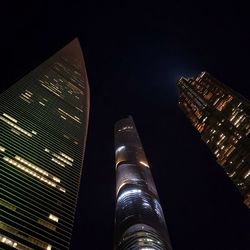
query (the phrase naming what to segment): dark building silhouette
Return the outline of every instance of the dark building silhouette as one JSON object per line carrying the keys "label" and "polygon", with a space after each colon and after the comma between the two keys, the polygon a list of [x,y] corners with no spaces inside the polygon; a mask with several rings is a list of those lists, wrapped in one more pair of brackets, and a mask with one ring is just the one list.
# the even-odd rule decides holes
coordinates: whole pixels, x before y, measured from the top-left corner
{"label": "dark building silhouette", "polygon": [[89,87],[83,58],[79,42],[76,38],[69,44],[1,94],[0,105],[0,249],[16,249],[22,250],[39,249],[49,250],[54,249],[63,250],[69,248],[74,219],[83,161],[88,122],[89,104]]}
{"label": "dark building silhouette", "polygon": [[250,209],[250,142],[249,138],[250,128],[250,102],[242,96],[217,80],[207,73],[203,72],[199,75],[189,79],[182,77],[177,83],[180,95],[179,100],[179,106],[190,120],[192,124],[199,132],[203,141],[204,141],[215,156],[218,164],[222,166],[227,174],[238,188],[244,198],[244,202]]}
{"label": "dark building silhouette", "polygon": [[118,121],[115,125],[115,145],[116,167],[116,207],[115,230],[115,249],[119,250],[132,249],[161,249],[172,250],[163,213],[159,200],[155,185],[152,177],[151,172],[134,123],[132,117],[130,117]]}

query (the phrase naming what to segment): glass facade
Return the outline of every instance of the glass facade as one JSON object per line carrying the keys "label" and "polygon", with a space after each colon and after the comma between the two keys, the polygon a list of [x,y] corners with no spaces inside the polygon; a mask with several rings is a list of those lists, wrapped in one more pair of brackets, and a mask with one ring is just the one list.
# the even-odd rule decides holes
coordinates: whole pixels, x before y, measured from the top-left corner
{"label": "glass facade", "polygon": [[177,83],[180,95],[179,100],[179,106],[190,120],[192,124],[201,135],[202,140],[204,141],[215,156],[218,164],[222,166],[227,174],[238,188],[244,198],[244,202],[250,209],[250,142],[249,138],[250,128],[250,102],[242,96],[214,78],[206,72],[203,72],[197,76],[189,79],[182,77]]}
{"label": "glass facade", "polygon": [[134,123],[132,117],[130,117],[118,121],[115,125],[115,144],[116,166],[116,207],[115,230],[115,249],[119,250],[132,249],[145,249],[172,250],[162,209],[160,204],[159,199],[149,166]]}
{"label": "glass facade", "polygon": [[0,107],[0,249],[13,249],[26,250],[33,249],[60,250],[69,249],[82,169],[88,123],[89,103],[89,87],[83,58],[78,38],[69,44],[1,94]]}

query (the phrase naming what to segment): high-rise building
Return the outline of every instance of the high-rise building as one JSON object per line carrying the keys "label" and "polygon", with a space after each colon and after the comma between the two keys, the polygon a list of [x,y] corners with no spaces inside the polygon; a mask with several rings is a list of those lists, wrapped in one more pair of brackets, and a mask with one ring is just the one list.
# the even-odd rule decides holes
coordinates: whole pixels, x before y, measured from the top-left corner
{"label": "high-rise building", "polygon": [[115,125],[115,145],[116,167],[116,205],[115,228],[115,249],[119,250],[136,249],[145,249],[172,250],[163,213],[157,192],[145,154],[138,134],[134,123],[132,117],[130,117],[118,121]]}
{"label": "high-rise building", "polygon": [[83,58],[79,42],[76,38],[69,44],[1,94],[0,105],[0,248],[26,250],[34,249],[59,250],[69,249],[82,169],[88,123],[89,103],[89,87]]}
{"label": "high-rise building", "polygon": [[203,72],[197,76],[189,79],[182,77],[177,83],[180,95],[179,100],[179,106],[190,120],[192,124],[201,135],[202,140],[204,141],[215,156],[218,164],[222,166],[227,174],[238,188],[244,198],[244,202],[250,209],[250,142],[249,138],[250,128],[250,102],[245,98],[227,86],[218,81],[206,72]]}

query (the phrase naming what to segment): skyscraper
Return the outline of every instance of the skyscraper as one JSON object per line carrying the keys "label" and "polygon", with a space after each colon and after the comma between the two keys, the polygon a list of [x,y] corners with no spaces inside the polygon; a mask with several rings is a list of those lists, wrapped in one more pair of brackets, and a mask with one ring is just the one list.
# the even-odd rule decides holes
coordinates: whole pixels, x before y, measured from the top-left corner
{"label": "skyscraper", "polygon": [[163,213],[156,189],[146,157],[144,152],[134,123],[132,117],[130,117],[118,121],[115,125],[115,145],[116,167],[116,207],[115,230],[115,249],[119,250],[136,249],[145,249],[172,250]]}
{"label": "skyscraper", "polygon": [[76,38],[69,44],[1,94],[0,105],[0,249],[16,249],[22,250],[39,249],[57,249],[63,250],[69,248],[74,219],[82,169],[88,123],[89,103],[89,87],[83,58],[79,42]]}
{"label": "skyscraper", "polygon": [[250,209],[250,142],[249,138],[250,128],[250,102],[245,98],[227,86],[218,81],[206,72],[203,72],[197,76],[189,79],[182,77],[177,83],[180,95],[179,100],[179,106],[190,120],[192,124],[201,135],[202,140],[204,141],[215,156],[218,164],[222,166],[227,174],[231,179],[244,197],[244,202]]}

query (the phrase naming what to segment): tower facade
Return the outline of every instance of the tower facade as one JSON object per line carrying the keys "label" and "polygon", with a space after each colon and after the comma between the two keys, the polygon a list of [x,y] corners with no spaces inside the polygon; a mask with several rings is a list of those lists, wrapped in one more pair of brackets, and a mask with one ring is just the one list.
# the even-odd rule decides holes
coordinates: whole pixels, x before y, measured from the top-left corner
{"label": "tower facade", "polygon": [[0,105],[0,242],[0,249],[10,249],[14,248],[19,250],[44,249],[49,250],[54,249],[63,250],[69,248],[81,176],[88,124],[89,102],[89,86],[79,41],[75,39],[70,43],[34,70],[1,94]]}
{"label": "tower facade", "polygon": [[115,249],[119,250],[136,249],[147,249],[172,250],[163,213],[155,186],[147,160],[134,123],[132,117],[130,117],[118,121],[115,125],[115,146],[116,168],[116,206],[115,229]]}
{"label": "tower facade", "polygon": [[179,91],[179,105],[192,124],[201,135],[201,139],[204,141],[215,156],[218,164],[222,166],[227,174],[238,188],[244,198],[244,202],[250,209],[250,142],[249,138],[250,128],[250,102],[242,96],[217,80],[207,73],[203,72],[197,76],[189,79],[182,77],[177,83]]}

